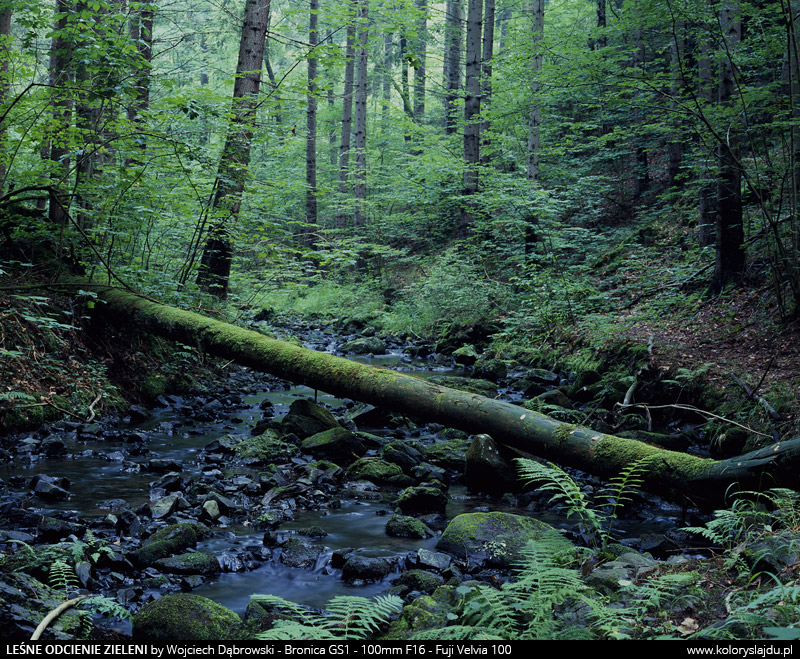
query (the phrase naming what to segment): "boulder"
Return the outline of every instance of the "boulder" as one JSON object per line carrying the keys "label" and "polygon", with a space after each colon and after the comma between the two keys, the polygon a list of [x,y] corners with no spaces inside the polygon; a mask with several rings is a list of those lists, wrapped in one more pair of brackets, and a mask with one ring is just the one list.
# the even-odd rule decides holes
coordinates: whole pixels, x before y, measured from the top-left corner
{"label": "boulder", "polygon": [[441,489],[428,485],[405,488],[401,493],[396,502],[399,509],[404,515],[409,514],[418,514],[435,513],[444,514],[448,500],[447,494]]}
{"label": "boulder", "polygon": [[298,399],[291,404],[289,411],[281,423],[284,434],[292,433],[301,439],[307,438],[317,433],[341,426],[330,411],[306,399]]}
{"label": "boulder", "polygon": [[207,598],[192,594],[175,594],[165,596],[147,604],[134,616],[132,626],[132,639],[138,641],[165,641],[169,640],[194,641],[229,640],[235,638],[241,625],[241,620],[237,614]]}
{"label": "boulder", "polygon": [[430,528],[421,521],[411,516],[393,515],[387,522],[385,529],[386,534],[393,537],[403,537],[424,539],[425,538],[432,537],[433,533]]}
{"label": "boulder", "polygon": [[220,567],[219,563],[214,555],[203,552],[189,552],[155,561],[153,565],[163,572],[174,574],[191,574],[212,575],[220,573]]}
{"label": "boulder", "polygon": [[387,576],[391,571],[391,567],[388,561],[382,558],[372,558],[356,554],[348,558],[345,562],[342,568],[342,579],[347,582],[362,581],[377,581]]}
{"label": "boulder", "polygon": [[168,526],[158,530],[149,537],[140,548],[131,553],[131,557],[135,564],[146,566],[152,565],[155,561],[183,551],[188,548],[194,546],[206,530],[204,526],[192,523],[181,523]]}
{"label": "boulder", "polygon": [[424,448],[420,450],[408,443],[400,440],[394,440],[383,447],[382,457],[385,462],[394,463],[401,467],[405,472],[410,473],[412,469],[423,461],[425,457]]}
{"label": "boulder", "polygon": [[461,560],[478,565],[486,564],[490,566],[507,569],[519,564],[524,559],[523,550],[529,541],[539,539],[545,534],[554,532],[553,527],[534,518],[500,512],[488,513],[465,513],[454,518],[448,525],[436,545],[438,551],[445,552]]}
{"label": "boulder", "polygon": [[479,434],[474,437],[465,457],[465,466],[464,481],[469,491],[497,495],[509,492],[521,492],[523,485],[516,468],[509,458],[503,453],[498,445],[489,435]]}
{"label": "boulder", "polygon": [[342,347],[342,351],[355,354],[374,354],[378,355],[386,353],[386,344],[377,337],[362,337],[346,342]]}
{"label": "boulder", "polygon": [[305,439],[301,444],[301,450],[305,453],[309,453],[319,459],[329,459],[338,464],[349,464],[366,453],[366,448],[361,440],[351,432],[341,427],[336,427],[315,434]]}
{"label": "boulder", "polygon": [[409,485],[413,483],[412,479],[404,474],[402,470],[398,465],[375,458],[361,458],[355,462],[348,468],[347,473],[350,478],[369,481],[378,485],[393,485],[401,487]]}

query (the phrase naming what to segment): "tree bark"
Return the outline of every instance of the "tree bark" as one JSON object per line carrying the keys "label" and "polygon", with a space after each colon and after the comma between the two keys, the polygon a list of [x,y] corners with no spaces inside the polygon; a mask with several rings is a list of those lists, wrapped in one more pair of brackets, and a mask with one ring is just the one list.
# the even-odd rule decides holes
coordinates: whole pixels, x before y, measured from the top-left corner
{"label": "tree bark", "polygon": [[[11,39],[12,8],[3,6],[0,10],[0,111],[4,110],[8,99],[8,94],[11,83],[10,77]],[[0,122],[0,195],[2,195],[5,185],[7,167],[10,163],[6,162],[5,135],[7,122]]]}
{"label": "tree bark", "polygon": [[[152,47],[154,20],[154,12],[150,6],[145,4],[145,8],[137,9],[131,11],[129,30],[140,57],[135,73],[135,80],[136,96],[127,109],[127,118],[134,125],[140,128],[144,126],[144,114],[149,110],[150,102],[150,69],[152,57]],[[138,144],[142,155],[146,150],[146,137],[141,133],[138,138]],[[136,158],[130,158],[127,164],[142,164]]]}
{"label": "tree bark", "polygon": [[457,104],[461,82],[461,75],[460,71],[461,65],[463,33],[463,17],[462,0],[447,0],[445,33],[444,72],[445,83],[444,108],[444,122],[445,134],[454,134],[457,129]]}
{"label": "tree bark", "polygon": [[478,189],[478,170],[480,139],[480,121],[479,117],[481,109],[480,100],[481,89],[480,82],[482,15],[482,0],[468,0],[466,60],[465,91],[466,89],[465,108],[464,151],[465,170],[463,180],[464,195],[474,195]]}
{"label": "tree bark", "polygon": [[306,225],[303,229],[301,244],[313,249],[315,226],[317,222],[317,164],[316,153],[317,131],[317,55],[315,51],[318,41],[318,22],[319,0],[310,0],[309,33],[310,51],[307,60],[307,73],[308,87],[306,121],[307,125],[306,144]]}
{"label": "tree bark", "polygon": [[356,229],[365,226],[366,178],[367,79],[368,33],[369,29],[368,0],[359,0],[358,27],[358,39],[356,59],[356,76],[354,150],[354,209],[353,222]]}
{"label": "tree bark", "polygon": [[481,111],[482,119],[480,128],[482,156],[480,161],[487,163],[489,159],[488,147],[490,143],[489,131],[490,127],[490,120],[488,115],[492,94],[492,62],[494,55],[495,2],[495,0],[485,0],[483,27],[481,90]]}
{"label": "tree bark", "polygon": [[226,299],[233,253],[231,233],[232,225],[238,217],[250,159],[250,146],[257,105],[264,46],[268,23],[270,0],[247,0],[243,20],[236,78],[234,84],[232,107],[233,115],[220,159],[211,213],[216,216],[208,233],[197,277],[197,283],[200,289],[221,299]]}
{"label": "tree bark", "polygon": [[190,312],[159,304],[120,289],[92,285],[81,279],[80,287],[93,286],[104,303],[95,306],[95,312],[114,322],[122,323],[184,343],[196,345],[208,353],[318,389],[474,433],[487,433],[497,441],[520,451],[606,477],[615,475],[641,457],[650,459],[644,489],[701,505],[713,506],[721,504],[731,483],[737,483],[742,489],[795,484],[797,462],[800,457],[800,439],[785,441],[745,455],[721,461],[670,451],[634,440],[607,435],[590,429],[561,422],[513,404],[443,387],[407,374],[370,366],[325,353],[321,353]]}
{"label": "tree bark", "polygon": [[414,53],[416,62],[414,77],[414,114],[415,120],[419,123],[423,123],[425,112],[426,80],[426,59],[427,37],[427,15],[428,11],[427,0],[416,0],[416,7],[420,14],[417,29],[417,35],[415,41]]}
{"label": "tree bark", "polygon": [[[743,215],[741,189],[741,171],[739,166],[740,140],[737,117],[732,116],[726,142],[719,145],[717,151],[719,166],[717,193],[718,199],[716,235],[715,268],[711,283],[712,290],[719,291],[727,284],[741,279],[745,264]],[[735,88],[735,65],[732,58],[741,40],[741,23],[738,17],[738,7],[736,2],[724,2],[720,8],[719,19],[726,51],[720,67],[718,98],[720,105],[724,106],[732,104]]]}
{"label": "tree bark", "polygon": [[348,214],[346,209],[349,205],[349,162],[351,143],[354,78],[355,62],[355,47],[357,6],[354,0],[350,0],[350,10],[352,15],[349,19],[346,35],[346,44],[343,101],[341,128],[341,137],[338,162],[337,209],[335,224],[338,231],[343,232],[348,224]]}
{"label": "tree bark", "polygon": [[537,98],[539,91],[539,76],[542,70],[543,55],[541,45],[544,33],[544,0],[533,0],[532,5],[533,23],[532,27],[533,41],[533,54],[531,62],[532,82],[532,95],[529,116],[527,175],[530,181],[539,181],[541,107]]}

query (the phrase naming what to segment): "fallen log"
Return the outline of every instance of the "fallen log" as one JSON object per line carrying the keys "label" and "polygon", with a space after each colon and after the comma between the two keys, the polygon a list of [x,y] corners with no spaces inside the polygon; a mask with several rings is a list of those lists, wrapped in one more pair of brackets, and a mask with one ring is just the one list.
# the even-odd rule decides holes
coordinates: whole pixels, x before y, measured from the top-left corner
{"label": "fallen log", "polygon": [[499,442],[538,457],[605,477],[616,475],[626,466],[643,457],[650,458],[644,490],[706,506],[722,504],[732,484],[744,489],[756,489],[777,486],[793,487],[796,480],[796,471],[790,468],[800,456],[800,438],[781,442],[741,456],[720,461],[667,450],[638,441],[597,432],[589,428],[564,423],[513,404],[440,386],[410,375],[362,364],[340,357],[307,349],[192,312],[157,303],[118,288],[82,283],[85,288],[91,287],[105,304],[97,304],[95,309],[111,320],[128,324],[145,331],[189,344],[193,343],[206,352],[319,390],[441,423],[473,434],[486,433]]}

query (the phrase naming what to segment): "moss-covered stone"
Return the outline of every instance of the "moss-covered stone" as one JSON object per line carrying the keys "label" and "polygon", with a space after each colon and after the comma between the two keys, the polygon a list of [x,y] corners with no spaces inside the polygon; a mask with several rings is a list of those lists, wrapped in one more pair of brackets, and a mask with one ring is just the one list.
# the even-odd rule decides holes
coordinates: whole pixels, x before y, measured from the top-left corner
{"label": "moss-covered stone", "polygon": [[432,537],[433,533],[423,522],[411,516],[393,515],[387,522],[385,529],[386,534],[393,537],[424,538]]}
{"label": "moss-covered stone", "polygon": [[468,513],[457,516],[448,525],[436,545],[436,549],[473,564],[485,564],[505,568],[509,568],[522,561],[524,557],[522,551],[528,542],[540,538],[546,533],[554,531],[552,526],[533,518],[499,512],[489,513]]}
{"label": "moss-covered stone", "polygon": [[426,459],[433,464],[444,468],[451,471],[462,472],[465,466],[466,453],[470,445],[470,441],[467,438],[455,437],[434,444],[427,447]]}
{"label": "moss-covered stone", "polygon": [[154,566],[163,571],[174,574],[196,574],[209,575],[218,574],[220,571],[219,563],[213,555],[203,552],[189,552],[154,561]]}
{"label": "moss-covered stone", "polygon": [[366,452],[366,448],[359,438],[351,432],[341,427],[336,427],[315,434],[305,439],[300,445],[303,452],[312,454],[316,458],[330,459],[339,464],[347,464],[361,456]]}
{"label": "moss-covered stone", "polygon": [[361,458],[355,462],[348,468],[347,473],[350,478],[369,481],[379,485],[390,485],[403,486],[408,485],[414,481],[404,474],[402,470],[398,465],[375,458]]}
{"label": "moss-covered stone", "polygon": [[402,573],[394,583],[396,585],[402,586],[409,591],[418,591],[429,594],[434,592],[436,588],[444,584],[444,578],[440,575],[422,570],[413,569]]}
{"label": "moss-covered stone", "polygon": [[449,622],[450,607],[438,601],[429,595],[423,595],[404,607],[398,619],[391,624],[388,631],[381,639],[386,640],[402,640],[407,639],[419,632],[431,629],[436,629],[447,626]]}
{"label": "moss-covered stone", "polygon": [[158,641],[174,640],[195,641],[228,640],[237,638],[241,620],[237,614],[207,598],[192,594],[177,594],[165,596],[147,604],[133,617],[132,636],[133,640]]}
{"label": "moss-covered stone", "polygon": [[300,452],[297,446],[282,439],[277,431],[271,429],[258,436],[246,438],[235,445],[233,449],[235,454],[251,463],[279,463],[288,461]]}
{"label": "moss-covered stone", "polygon": [[284,433],[292,433],[301,439],[305,439],[315,434],[341,426],[331,412],[307,399],[298,399],[291,404],[289,411],[281,422]]}
{"label": "moss-covered stone", "polygon": [[398,509],[404,514],[414,514],[437,513],[444,514],[448,499],[447,495],[442,489],[425,485],[423,486],[409,487],[402,491],[396,502]]}
{"label": "moss-covered stone", "polygon": [[203,525],[192,523],[179,523],[159,529],[146,540],[142,547],[132,552],[131,557],[136,564],[146,566],[152,565],[155,561],[183,551],[189,547],[193,547],[206,530]]}
{"label": "moss-covered stone", "polygon": [[153,401],[166,392],[167,386],[167,379],[162,375],[154,373],[148,373],[143,377],[139,383],[139,391],[142,397],[148,401]]}

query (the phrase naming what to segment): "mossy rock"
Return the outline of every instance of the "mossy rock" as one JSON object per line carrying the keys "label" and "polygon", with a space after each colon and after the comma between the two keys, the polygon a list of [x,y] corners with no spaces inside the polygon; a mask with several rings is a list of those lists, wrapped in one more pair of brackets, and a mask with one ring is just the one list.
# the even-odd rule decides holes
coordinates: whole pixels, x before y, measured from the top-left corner
{"label": "mossy rock", "polygon": [[480,359],[474,365],[472,374],[474,378],[496,382],[506,377],[507,373],[507,364],[501,359],[492,358],[490,359]]}
{"label": "mossy rock", "polygon": [[486,564],[497,567],[510,568],[524,560],[523,550],[529,541],[540,539],[546,534],[554,531],[553,527],[534,518],[500,512],[488,513],[465,513],[454,518],[448,525],[436,545],[436,549],[473,564]]}
{"label": "mossy rock", "polygon": [[132,552],[131,557],[136,564],[146,566],[152,565],[155,561],[183,551],[194,546],[207,529],[203,525],[187,522],[167,526],[157,531],[146,540],[142,547]]}
{"label": "mossy rock", "polygon": [[417,569],[413,569],[402,573],[395,581],[393,585],[402,586],[409,591],[417,591],[430,594],[434,592],[436,589],[444,584],[444,578],[440,575]]}
{"label": "mossy rock", "polygon": [[427,461],[451,471],[460,472],[464,471],[466,454],[471,442],[466,438],[458,438],[450,438],[445,441],[441,441],[427,447],[426,456]]}
{"label": "mossy rock", "polygon": [[455,376],[434,376],[427,379],[433,383],[442,386],[455,389],[466,392],[492,398],[497,395],[497,384],[484,379],[472,378],[467,378]]}
{"label": "mossy rock", "polygon": [[291,404],[289,412],[283,419],[281,425],[285,434],[292,433],[301,439],[305,439],[315,434],[341,426],[330,411],[306,399],[298,399]]}
{"label": "mossy rock", "polygon": [[398,508],[404,514],[415,514],[437,513],[444,514],[448,500],[447,494],[441,489],[426,485],[422,486],[409,487],[402,491],[396,502]]}
{"label": "mossy rock", "polygon": [[404,474],[402,469],[396,464],[387,462],[376,458],[361,458],[355,462],[348,468],[347,473],[350,478],[369,481],[379,485],[394,485],[400,487],[408,485],[414,481]]}
{"label": "mossy rock", "polygon": [[236,639],[242,622],[238,615],[229,609],[207,598],[192,594],[176,594],[165,596],[147,604],[134,616],[132,628],[132,640],[161,641],[172,640],[195,641],[227,640]]}
{"label": "mossy rock", "polygon": [[476,362],[480,355],[473,345],[469,344],[459,348],[453,352],[453,357],[456,363],[467,366],[471,366]]}
{"label": "mossy rock", "polygon": [[155,561],[153,565],[161,571],[173,574],[192,574],[211,575],[220,573],[220,566],[215,556],[211,554],[203,552],[189,552]]}
{"label": "mossy rock", "polygon": [[449,615],[451,611],[450,607],[429,595],[423,595],[404,607],[398,619],[391,624],[386,634],[380,640],[402,640],[407,639],[417,633],[425,630],[442,628],[450,623]]}
{"label": "mossy rock", "polygon": [[376,337],[362,337],[346,342],[342,347],[342,351],[355,354],[370,354],[381,355],[386,353],[386,345],[383,341]]}
{"label": "mossy rock", "polygon": [[425,457],[425,448],[418,444],[419,448],[411,445],[411,443],[395,439],[383,447],[382,454],[382,459],[387,462],[396,464],[402,468],[405,472],[410,473],[412,469],[423,461]]}
{"label": "mossy rock", "polygon": [[299,453],[299,448],[295,445],[282,439],[277,431],[271,429],[256,437],[245,438],[233,447],[234,453],[243,459],[251,463],[280,463],[289,461]]}
{"label": "mossy rock", "polygon": [[302,441],[301,450],[305,453],[310,453],[316,458],[330,459],[339,464],[346,464],[355,460],[366,452],[366,448],[361,440],[346,428],[336,427],[315,434]]}
{"label": "mossy rock", "polygon": [[163,375],[151,373],[144,376],[139,383],[139,391],[143,399],[147,401],[153,401],[166,392],[167,388],[167,380]]}
{"label": "mossy rock", "polygon": [[411,516],[393,515],[387,522],[385,529],[386,534],[393,537],[402,537],[422,539],[432,537],[433,533],[429,527],[419,520]]}
{"label": "mossy rock", "polygon": [[466,454],[464,476],[464,481],[469,491],[497,495],[509,492],[522,492],[524,485],[519,476],[517,468],[511,461],[511,456],[488,435],[479,434],[474,437]]}

